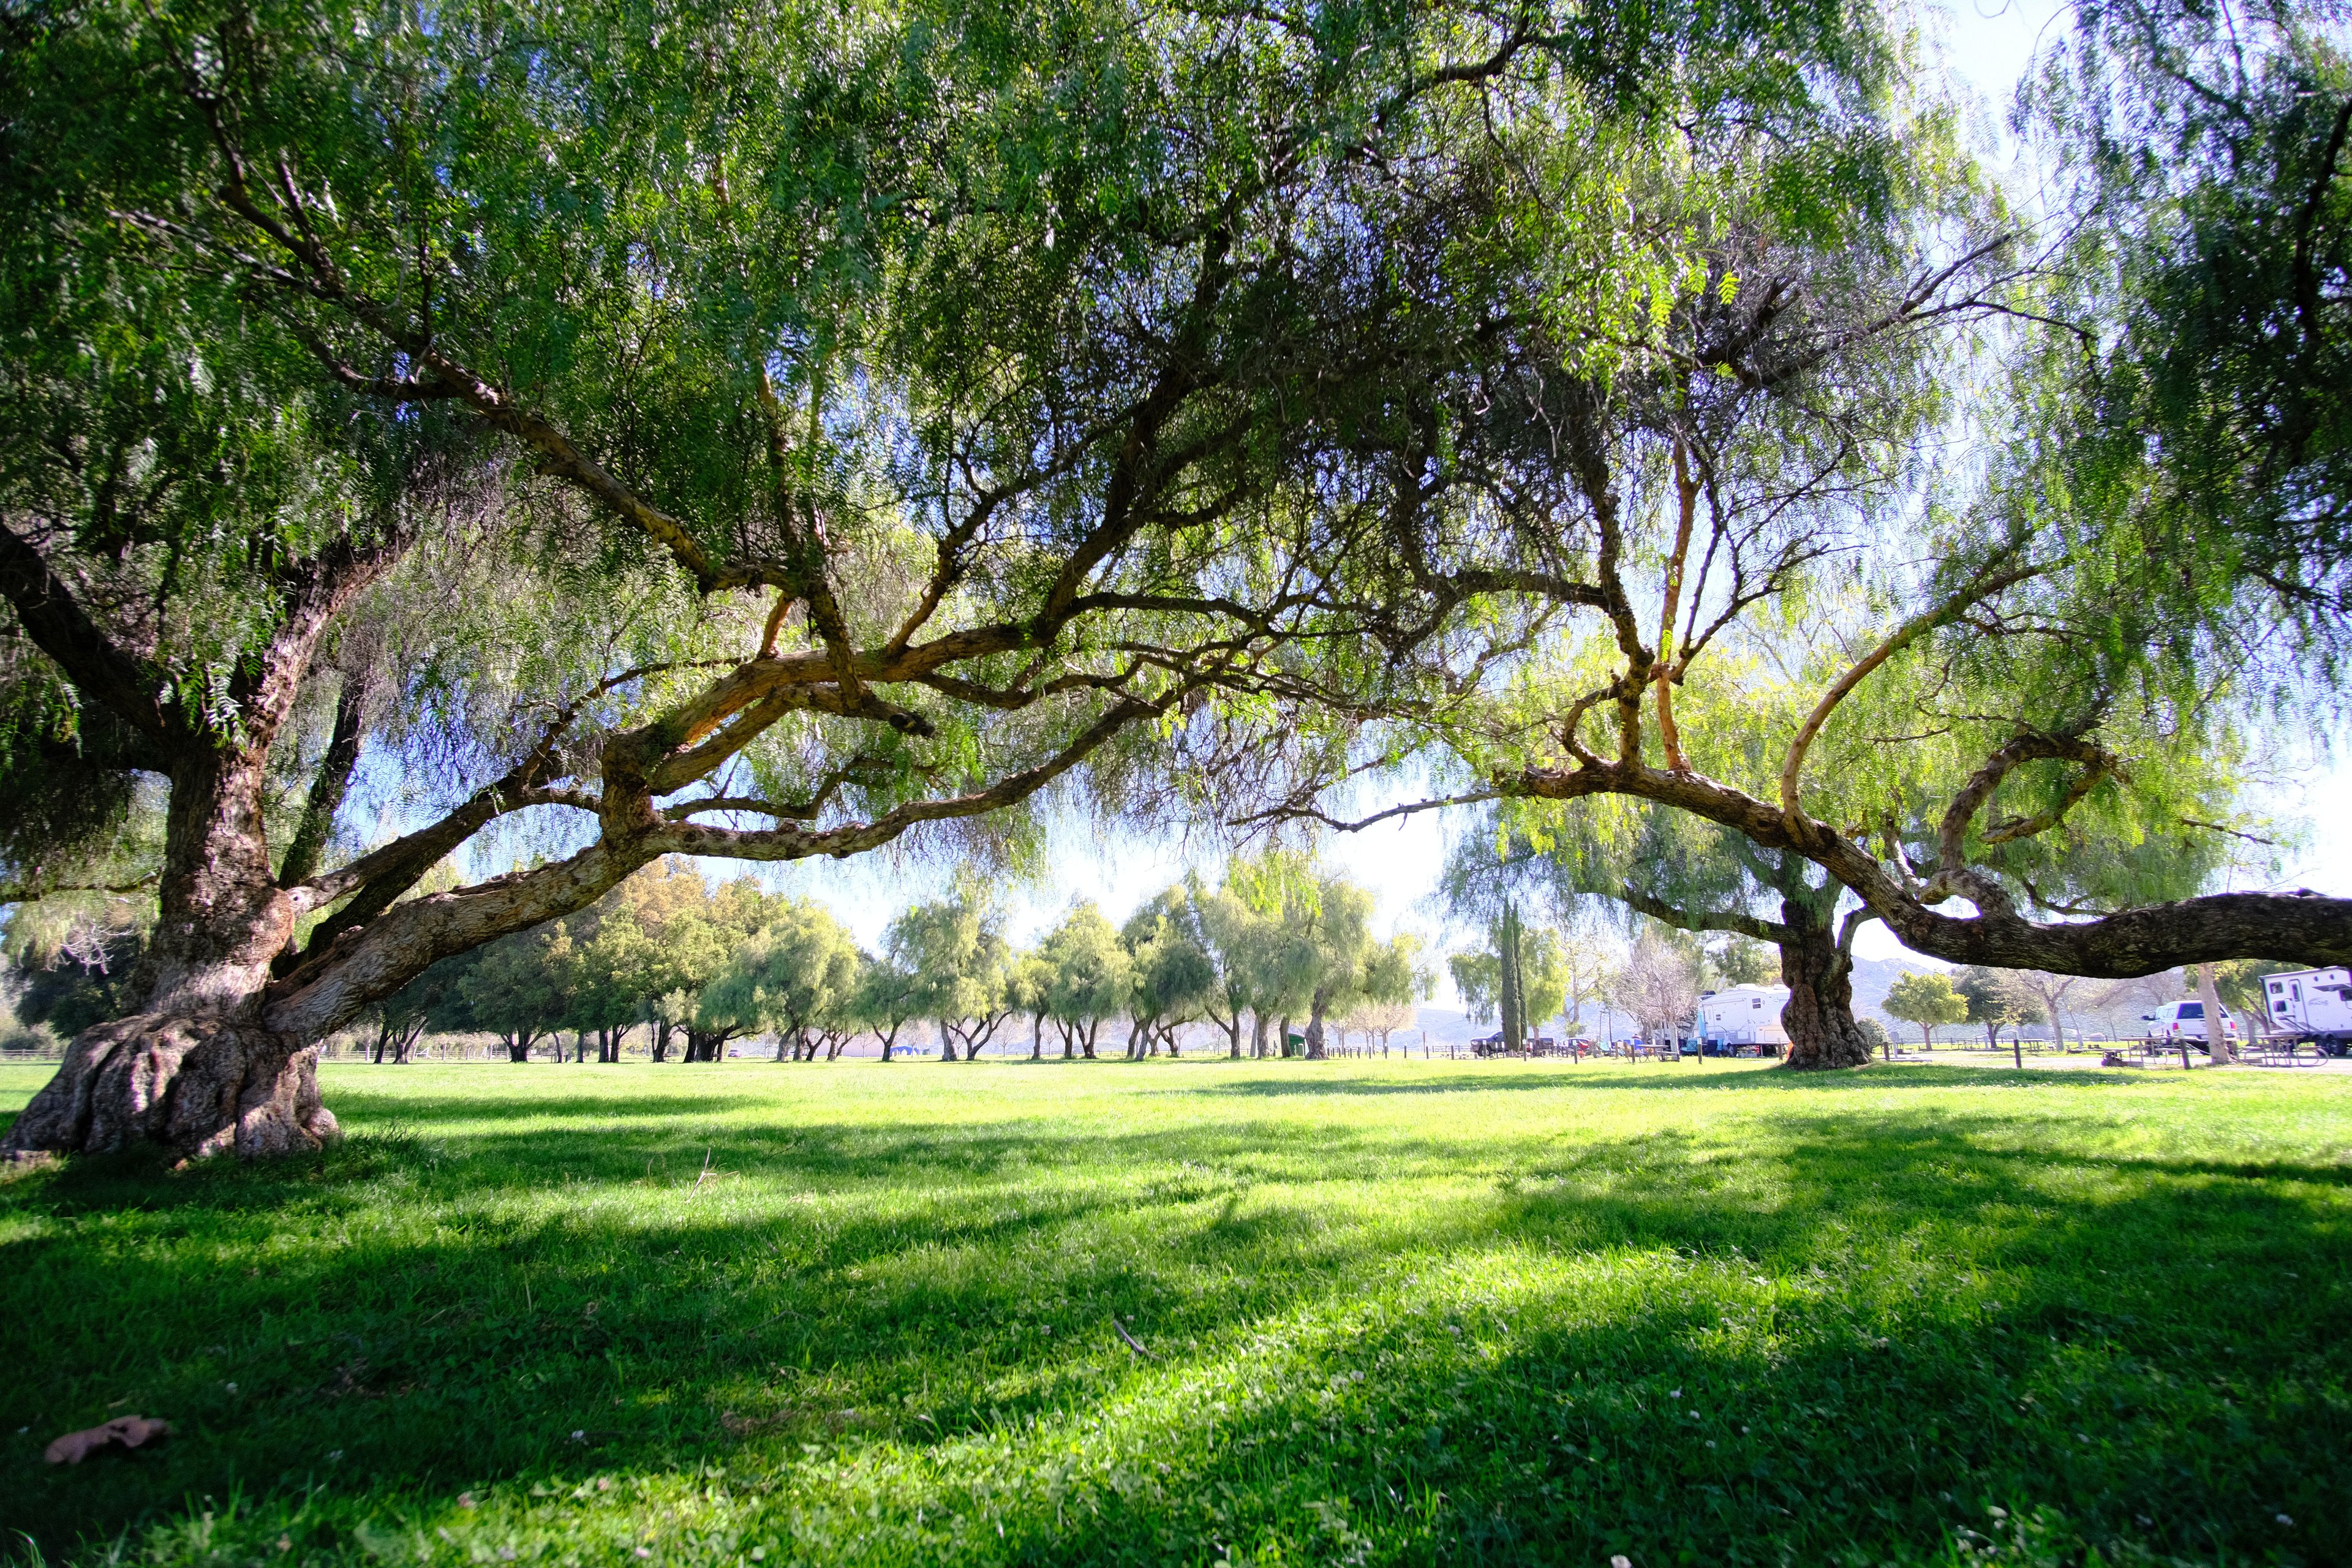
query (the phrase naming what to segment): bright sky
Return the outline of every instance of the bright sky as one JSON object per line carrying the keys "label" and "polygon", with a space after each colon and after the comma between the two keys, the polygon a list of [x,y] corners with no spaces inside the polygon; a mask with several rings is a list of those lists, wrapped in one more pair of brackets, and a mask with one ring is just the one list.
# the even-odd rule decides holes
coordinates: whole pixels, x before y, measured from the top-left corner
{"label": "bright sky", "polygon": [[[1008,890],[1013,936],[1024,941],[1049,927],[1075,898],[1092,898],[1116,921],[1194,864],[1213,880],[1218,863],[1213,850],[1187,851],[1175,837],[1136,835],[1105,840],[1075,827],[1058,835],[1051,859],[1056,873],[1053,885]],[[1957,0],[1928,11],[1930,37],[1940,36],[1950,68],[1983,102],[1979,133],[1997,163],[2009,167],[2018,153],[2004,125],[2014,86],[2036,47],[2063,24],[2054,0]],[[2289,739],[2296,751],[2273,762],[2283,783],[2268,791],[2275,816],[2309,824],[2306,845],[2288,857],[2283,876],[2244,875],[2236,886],[2307,887],[2336,895],[2352,894],[2352,814],[2340,806],[2351,781],[2312,737],[2333,723]],[[1444,946],[1443,917],[1432,899],[1451,830],[1464,825],[1427,813],[1333,840],[1328,858],[1376,895],[1382,930],[1414,929]],[[772,875],[781,886],[822,899],[871,947],[889,919],[912,900],[934,895],[945,886],[944,869],[874,855],[845,863],[824,862],[789,868]],[[1872,924],[1856,941],[1864,956],[1883,957],[1905,953],[1885,929]],[[1438,1005],[1454,1005],[1450,985],[1442,980]]]}

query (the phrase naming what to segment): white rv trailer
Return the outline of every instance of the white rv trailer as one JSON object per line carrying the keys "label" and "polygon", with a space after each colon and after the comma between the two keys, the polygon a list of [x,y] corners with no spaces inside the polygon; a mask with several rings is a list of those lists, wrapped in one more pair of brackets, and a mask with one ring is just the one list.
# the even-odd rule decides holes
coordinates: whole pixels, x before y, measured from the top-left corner
{"label": "white rv trailer", "polygon": [[2347,991],[2352,991],[2352,972],[2342,966],[2282,973],[2264,977],[2265,1025],[2270,1035],[2340,1048],[2352,1044],[2352,999],[2347,999]]}
{"label": "white rv trailer", "polygon": [[1781,1012],[1791,994],[1786,985],[1739,984],[1720,991],[1703,994],[1699,1003],[1699,1035],[1718,1046],[1786,1046],[1790,1040],[1781,1021]]}

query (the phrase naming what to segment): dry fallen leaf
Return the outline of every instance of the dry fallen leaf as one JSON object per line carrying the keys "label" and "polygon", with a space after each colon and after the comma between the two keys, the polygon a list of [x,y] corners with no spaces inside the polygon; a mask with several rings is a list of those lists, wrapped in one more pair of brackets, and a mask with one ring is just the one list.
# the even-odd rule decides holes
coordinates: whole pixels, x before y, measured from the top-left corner
{"label": "dry fallen leaf", "polygon": [[137,1448],[169,1434],[169,1423],[160,1419],[150,1420],[135,1414],[113,1419],[100,1426],[64,1435],[47,1445],[43,1457],[50,1464],[78,1464],[89,1455],[112,1447]]}
{"label": "dry fallen leaf", "polygon": [[731,1436],[748,1436],[776,1429],[788,1424],[793,1414],[790,1409],[763,1416],[740,1415],[731,1411],[723,1411],[719,1416],[720,1425]]}
{"label": "dry fallen leaf", "polygon": [[321,1391],[329,1397],[357,1395],[362,1397],[375,1397],[374,1392],[365,1387],[363,1382],[368,1370],[368,1362],[363,1358],[356,1358],[339,1366],[336,1370],[334,1380]]}

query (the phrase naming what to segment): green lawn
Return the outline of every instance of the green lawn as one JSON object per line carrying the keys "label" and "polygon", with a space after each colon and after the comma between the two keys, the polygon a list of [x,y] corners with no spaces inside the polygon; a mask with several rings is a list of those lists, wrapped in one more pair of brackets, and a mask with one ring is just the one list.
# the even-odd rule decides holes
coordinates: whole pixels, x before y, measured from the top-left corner
{"label": "green lawn", "polygon": [[[1836,1563],[1987,1561],[2066,1563],[2352,1563],[2352,1082],[2314,1075],[2039,1072],[1913,1066],[1806,1080],[1751,1065],[1148,1063],[327,1068],[327,1099],[352,1135],[321,1159],[263,1169],[90,1162],[0,1182],[0,1314],[9,1348],[0,1513],[21,1560],[172,1563]],[[160,1451],[44,1467],[47,1438],[134,1409],[174,1423]],[[22,1104],[47,1069],[5,1068],[0,1113]]]}

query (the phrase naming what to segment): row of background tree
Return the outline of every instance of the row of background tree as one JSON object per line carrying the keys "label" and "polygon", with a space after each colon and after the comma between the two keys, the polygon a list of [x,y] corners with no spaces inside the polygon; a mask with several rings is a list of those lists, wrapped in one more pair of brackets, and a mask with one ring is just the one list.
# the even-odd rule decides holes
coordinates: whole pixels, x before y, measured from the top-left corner
{"label": "row of background tree", "polygon": [[373,1011],[373,1056],[399,1061],[426,1031],[495,1034],[516,1062],[539,1047],[616,1061],[625,1037],[643,1026],[653,1059],[718,1060],[733,1040],[772,1036],[778,1060],[835,1059],[858,1036],[876,1037],[887,1058],[926,1034],[944,1059],[973,1059],[986,1045],[1012,1043],[1025,1024],[1031,1053],[1092,1058],[1109,1045],[1105,1026],[1125,1022],[1124,1055],[1176,1054],[1185,1026],[1213,1024],[1232,1055],[1326,1055],[1328,1036],[1343,1026],[1384,1035],[1413,1019],[1413,1004],[1433,984],[1417,936],[1373,937],[1370,894],[1305,856],[1279,850],[1234,865],[1213,889],[1195,875],[1161,891],[1115,927],[1092,900],[1077,900],[1055,927],[1025,950],[1007,939],[1003,908],[976,879],[963,879],[947,897],[912,904],[887,925],[878,953],[868,953],[821,901],[765,891],[749,877],[712,886],[687,864],[665,860],[633,877],[590,908],[439,963]]}

